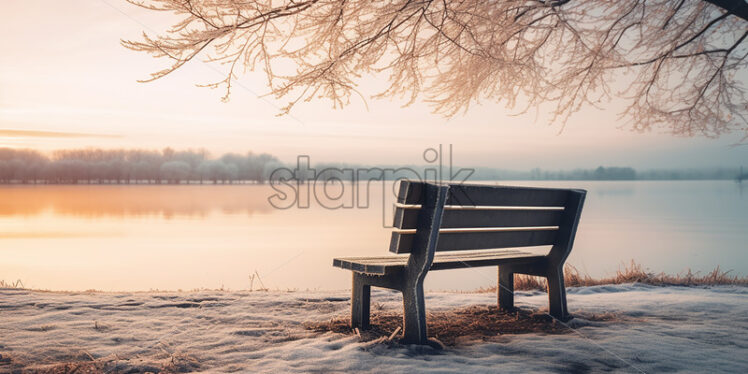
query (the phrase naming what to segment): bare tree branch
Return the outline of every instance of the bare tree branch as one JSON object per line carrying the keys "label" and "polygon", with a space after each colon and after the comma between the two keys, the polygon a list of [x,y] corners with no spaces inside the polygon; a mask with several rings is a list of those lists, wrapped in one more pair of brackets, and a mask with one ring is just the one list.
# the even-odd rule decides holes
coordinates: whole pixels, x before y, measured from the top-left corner
{"label": "bare tree branch", "polygon": [[125,47],[171,60],[171,66],[152,74],[150,81],[165,76],[199,56],[230,66],[226,78],[207,86],[225,86],[227,100],[239,69],[265,71],[271,92],[279,98],[290,98],[286,112],[297,103],[319,97],[331,99],[335,107],[347,105],[362,75],[389,76],[389,87],[375,96],[406,96],[410,104],[420,97],[433,104],[437,112],[453,116],[481,98],[499,101],[520,112],[547,103],[554,105],[553,120],[565,123],[570,115],[586,105],[597,105],[616,96],[629,103],[622,114],[636,131],[662,127],[676,134],[713,136],[736,131],[748,133],[745,78],[747,49],[748,6],[744,0],[624,0],[610,1],[588,0],[397,0],[382,2],[355,0],[254,0],[154,0],[132,3],[154,11],[169,11],[182,19],[158,37],[144,35],[141,41],[122,41]]}

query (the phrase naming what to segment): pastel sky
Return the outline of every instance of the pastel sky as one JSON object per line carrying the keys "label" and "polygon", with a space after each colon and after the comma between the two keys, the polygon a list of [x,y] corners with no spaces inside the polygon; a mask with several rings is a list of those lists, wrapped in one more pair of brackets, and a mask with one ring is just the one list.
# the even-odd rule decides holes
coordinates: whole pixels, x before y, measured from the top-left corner
{"label": "pastel sky", "polygon": [[[82,147],[127,148],[205,148],[216,154],[226,152],[269,152],[290,163],[299,154],[310,155],[312,162],[336,162],[390,164],[420,164],[424,148],[453,144],[455,164],[513,169],[543,168],[566,169],[604,165],[632,166],[641,169],[671,167],[677,168],[748,165],[748,146],[731,146],[741,139],[737,134],[716,139],[680,138],[655,132],[641,134],[622,129],[618,115],[623,103],[613,102],[604,110],[586,109],[572,117],[563,129],[558,125],[548,126],[543,113],[514,116],[500,104],[487,102],[474,106],[465,114],[448,119],[431,113],[430,107],[422,102],[403,109],[401,100],[367,100],[368,107],[357,98],[345,109],[333,110],[331,102],[320,100],[298,105],[290,116],[276,116],[285,102],[261,96],[268,92],[261,74],[243,75],[228,104],[220,101],[223,91],[196,87],[195,83],[208,83],[222,79],[223,66],[196,62],[161,80],[145,84],[136,82],[167,63],[121,47],[120,39],[137,39],[143,31],[154,33],[169,27],[171,19],[167,14],[153,14],[119,0],[5,0],[0,7],[3,20],[0,24],[0,147],[25,147],[45,150]],[[376,94],[382,84],[368,77],[359,88],[364,94]]]}

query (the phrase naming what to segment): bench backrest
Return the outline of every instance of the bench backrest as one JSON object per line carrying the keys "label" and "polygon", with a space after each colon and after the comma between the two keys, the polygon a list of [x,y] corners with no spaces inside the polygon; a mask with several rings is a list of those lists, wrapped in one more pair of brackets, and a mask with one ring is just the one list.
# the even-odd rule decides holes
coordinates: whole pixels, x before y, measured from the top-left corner
{"label": "bench backrest", "polygon": [[[562,263],[571,251],[586,191],[575,189],[539,188],[462,184],[437,184],[407,181],[400,181],[399,191],[390,251],[396,253],[420,253],[432,259],[435,251],[481,250],[488,249],[549,245],[553,246],[548,255],[555,262]],[[426,240],[433,235],[439,240]]]}

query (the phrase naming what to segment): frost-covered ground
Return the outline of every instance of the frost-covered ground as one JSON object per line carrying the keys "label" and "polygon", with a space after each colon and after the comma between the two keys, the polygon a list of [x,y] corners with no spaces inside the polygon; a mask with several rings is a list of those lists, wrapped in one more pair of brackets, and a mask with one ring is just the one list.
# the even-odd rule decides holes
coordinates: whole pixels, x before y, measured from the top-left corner
{"label": "frost-covered ground", "polygon": [[[72,363],[68,368],[142,372],[159,370],[225,372],[425,372],[603,372],[748,372],[748,288],[723,286],[706,288],[658,287],[629,284],[568,289],[570,311],[588,315],[592,313],[615,313],[620,319],[607,322],[586,322],[578,318],[572,333],[556,335],[502,335],[488,341],[459,345],[439,351],[379,343],[360,343],[358,336],[313,332],[304,328],[304,322],[326,320],[347,312],[349,307],[347,292],[240,292],[206,291],[190,293],[66,293],[0,289],[0,372],[29,371],[54,368],[57,372],[65,370],[59,363]],[[438,293],[427,293],[427,307],[434,310],[495,303],[493,294]],[[546,304],[545,294],[521,292],[517,299],[520,307],[543,308]],[[375,291],[373,301],[385,309],[401,307],[399,295],[385,291]]]}

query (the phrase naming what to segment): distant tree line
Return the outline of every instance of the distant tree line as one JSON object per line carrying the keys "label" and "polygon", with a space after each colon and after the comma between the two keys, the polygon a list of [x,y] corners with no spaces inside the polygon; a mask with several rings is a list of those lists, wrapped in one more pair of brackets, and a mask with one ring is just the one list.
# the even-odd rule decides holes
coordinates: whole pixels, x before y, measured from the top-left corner
{"label": "distant tree line", "polygon": [[[335,163],[315,163],[310,170],[303,171],[295,170],[297,165],[286,165],[270,154],[257,154],[250,152],[243,154],[228,153],[213,159],[206,150],[191,150],[177,151],[167,147],[161,151],[145,150],[123,150],[83,149],[55,151],[50,155],[28,149],[0,148],[0,184],[175,184],[198,183],[224,184],[239,183],[266,183],[276,169],[287,168],[291,177],[302,180],[338,178],[349,180],[354,176],[363,181],[367,180],[434,177],[434,167],[420,165],[380,166]],[[662,169],[638,171],[630,167],[600,167],[594,169],[544,170],[537,168],[527,171],[522,171],[492,168],[474,168],[469,180],[678,180],[735,179],[740,173],[738,168],[686,169]],[[443,178],[449,178],[449,171],[445,171]]]}
{"label": "distant tree line", "polygon": [[[655,169],[637,170],[631,167],[599,166],[597,168],[587,169],[552,170],[536,168],[529,170],[517,170],[481,167],[475,168],[464,168],[471,170],[469,181],[534,180],[590,180],[611,181],[634,180],[733,180],[741,173],[739,168],[725,168]],[[432,178],[436,175],[438,166],[430,165],[374,165],[335,163],[318,163],[313,165],[314,173],[295,172],[294,175],[302,181],[313,179],[318,176],[321,181],[331,177],[350,181],[351,175],[356,175],[359,180],[364,181],[368,178],[391,180],[403,178],[421,178],[425,176]],[[442,178],[448,178],[451,172],[447,166],[442,172]],[[463,169],[457,165],[454,170]]]}
{"label": "distant tree line", "polygon": [[211,158],[206,150],[192,150],[178,151],[168,148],[161,151],[141,150],[122,150],[84,149],[55,151],[49,156],[35,150],[0,148],[0,183],[50,184],[160,184],[205,183],[264,183],[275,168],[281,165],[277,158],[268,154],[255,154],[250,152],[243,155],[231,153],[225,154],[218,158]]}
{"label": "distant tree line", "polygon": [[637,173],[632,167],[606,167],[600,166],[595,169],[577,169],[569,171],[543,171],[538,168],[531,170],[531,179],[575,180],[633,180],[637,179]]}
{"label": "distant tree line", "polygon": [[471,179],[476,180],[728,180],[735,179],[739,173],[739,168],[661,169],[636,170],[630,167],[606,167],[600,166],[594,169],[548,170],[537,168],[527,171],[522,171],[486,168],[480,168],[476,169]]}

